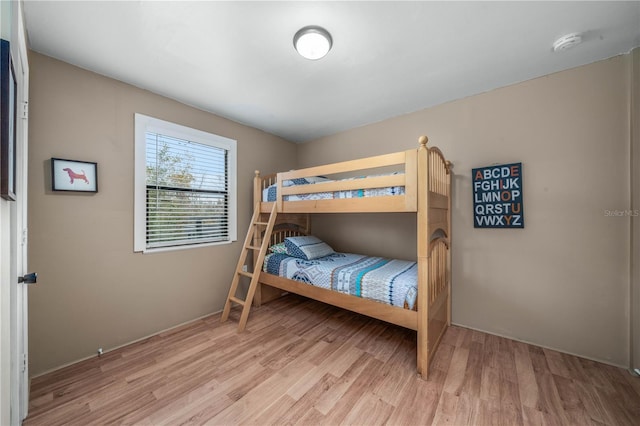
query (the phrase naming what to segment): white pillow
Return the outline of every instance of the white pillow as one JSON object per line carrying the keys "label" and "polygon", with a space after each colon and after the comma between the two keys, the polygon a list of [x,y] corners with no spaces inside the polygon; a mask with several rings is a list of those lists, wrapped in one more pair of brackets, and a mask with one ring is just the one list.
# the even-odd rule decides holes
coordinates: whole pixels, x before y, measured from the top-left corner
{"label": "white pillow", "polygon": [[287,249],[287,255],[307,260],[311,260],[326,256],[334,253],[334,250],[330,246],[314,236],[301,236],[297,237],[289,237],[285,239],[285,245]]}

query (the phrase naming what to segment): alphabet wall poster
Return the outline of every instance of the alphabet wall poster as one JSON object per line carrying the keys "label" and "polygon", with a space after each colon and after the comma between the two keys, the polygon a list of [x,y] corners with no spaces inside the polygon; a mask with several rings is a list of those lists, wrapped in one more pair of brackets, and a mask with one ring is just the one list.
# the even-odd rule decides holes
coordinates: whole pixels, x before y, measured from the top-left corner
{"label": "alphabet wall poster", "polygon": [[474,228],[524,228],[522,169],[522,162],[509,164],[472,169],[472,177],[474,204]]}

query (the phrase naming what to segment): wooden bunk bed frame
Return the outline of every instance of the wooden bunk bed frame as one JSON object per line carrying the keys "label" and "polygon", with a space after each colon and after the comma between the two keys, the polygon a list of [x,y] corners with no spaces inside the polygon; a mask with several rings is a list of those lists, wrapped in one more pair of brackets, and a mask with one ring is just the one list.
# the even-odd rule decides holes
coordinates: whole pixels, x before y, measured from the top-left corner
{"label": "wooden bunk bed frame", "polygon": [[[428,137],[421,136],[418,148],[390,154],[308,168],[261,177],[257,170],[254,180],[254,198],[256,209],[251,225],[263,224],[267,228],[261,232],[248,232],[245,249],[261,250],[255,260],[254,271],[259,273],[255,289],[250,289],[245,302],[259,305],[280,296],[285,292],[294,293],[417,331],[417,372],[427,379],[429,365],[441,338],[451,321],[450,245],[451,231],[451,166],[437,147],[427,147]],[[263,272],[262,267],[267,246],[283,241],[288,236],[310,234],[310,213],[353,213],[359,212],[417,212],[417,251],[418,281],[417,310],[410,310],[317,287]],[[403,195],[357,198],[285,201],[284,196],[289,195],[388,187],[402,186],[406,189]],[[404,174],[385,175],[286,187],[282,185],[283,181],[300,178],[364,171],[388,166],[404,167]],[[243,330],[248,314],[247,306],[235,297],[234,284],[222,316],[223,321],[228,318],[231,301],[245,305],[239,328]],[[276,202],[262,202],[263,190],[273,184],[277,185]],[[246,258],[246,254],[238,263],[237,275],[253,276],[239,271]]]}

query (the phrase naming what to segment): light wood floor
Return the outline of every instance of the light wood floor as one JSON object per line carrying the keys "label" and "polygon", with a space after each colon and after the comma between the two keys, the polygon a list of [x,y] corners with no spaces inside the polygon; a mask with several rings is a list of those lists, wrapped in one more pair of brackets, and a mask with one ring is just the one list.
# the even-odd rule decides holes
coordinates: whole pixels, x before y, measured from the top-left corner
{"label": "light wood floor", "polygon": [[451,327],[444,337],[433,363],[428,382],[415,375],[415,333],[401,328],[295,296],[288,296],[252,311],[246,333],[236,334],[236,322],[219,323],[218,314],[33,380],[29,415],[25,425],[90,424],[274,424],[445,425],[517,425],[521,424],[640,425],[640,381],[621,369],[506,339],[458,327]]}

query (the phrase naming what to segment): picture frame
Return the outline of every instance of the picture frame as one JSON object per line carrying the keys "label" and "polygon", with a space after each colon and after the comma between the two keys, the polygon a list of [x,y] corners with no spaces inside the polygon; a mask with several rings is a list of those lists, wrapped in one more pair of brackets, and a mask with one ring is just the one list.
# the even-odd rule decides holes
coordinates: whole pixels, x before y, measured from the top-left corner
{"label": "picture frame", "polygon": [[10,52],[10,43],[6,40],[2,39],[0,42],[0,196],[4,199],[11,201],[16,201],[16,132],[17,100],[17,82]]}
{"label": "picture frame", "polygon": [[51,158],[51,179],[53,191],[81,192],[98,193],[98,182],[97,163],[93,162],[72,160],[56,158]]}
{"label": "picture frame", "polygon": [[522,162],[508,164],[494,165],[472,169],[472,183],[474,218],[474,228],[524,228],[523,185],[523,179]]}

